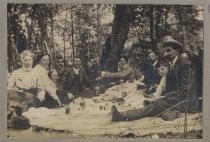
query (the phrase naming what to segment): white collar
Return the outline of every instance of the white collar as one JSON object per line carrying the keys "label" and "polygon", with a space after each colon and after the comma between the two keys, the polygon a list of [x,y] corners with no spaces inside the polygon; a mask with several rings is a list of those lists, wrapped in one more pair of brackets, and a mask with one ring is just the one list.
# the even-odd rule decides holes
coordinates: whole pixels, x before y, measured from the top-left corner
{"label": "white collar", "polygon": [[178,54],[173,60],[173,61],[168,63],[170,64],[170,69],[173,69],[176,62],[178,58]]}
{"label": "white collar", "polygon": [[24,67],[22,67],[22,70],[28,72],[29,72],[33,69],[32,68],[28,69]]}
{"label": "white collar", "polygon": [[153,67],[155,67],[157,64],[158,60],[157,60],[153,63]]}
{"label": "white collar", "polygon": [[80,74],[79,73],[80,68],[75,68],[73,65],[73,69],[76,75]]}
{"label": "white collar", "polygon": [[178,58],[178,55],[177,55],[172,62],[173,67],[174,66]]}

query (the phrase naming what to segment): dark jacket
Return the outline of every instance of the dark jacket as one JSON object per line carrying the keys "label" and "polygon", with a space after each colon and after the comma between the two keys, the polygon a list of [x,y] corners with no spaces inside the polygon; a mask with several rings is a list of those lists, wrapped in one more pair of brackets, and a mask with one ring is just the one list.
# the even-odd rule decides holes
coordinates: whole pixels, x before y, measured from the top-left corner
{"label": "dark jacket", "polygon": [[166,78],[166,93],[165,95],[167,100],[170,101],[178,101],[180,102],[189,98],[189,100],[188,104],[189,104],[188,108],[193,110],[198,108],[198,102],[196,86],[197,86],[196,78],[195,69],[194,65],[190,62],[190,60],[186,58],[182,58],[181,56],[178,56],[178,58],[173,68],[174,69],[169,70],[167,75]]}
{"label": "dark jacket", "polygon": [[144,77],[145,77],[143,81],[144,81],[145,84],[151,86],[149,85],[159,84],[160,80],[161,80],[161,76],[159,74],[156,65],[155,67],[152,65],[148,65],[145,70],[144,73]]}
{"label": "dark jacket", "polygon": [[[59,85],[59,90],[61,90],[68,93],[74,93],[72,94],[76,93],[76,94],[81,91],[83,91],[84,88],[89,87],[90,84],[89,80],[90,82],[90,80],[85,71],[83,67],[80,68],[78,76],[77,75],[78,80],[74,77],[76,77],[76,74],[74,72],[73,67],[68,67],[64,69],[63,75],[61,79],[61,83]],[[76,80],[76,81],[75,83],[75,78]],[[79,92],[74,92],[77,91]]]}

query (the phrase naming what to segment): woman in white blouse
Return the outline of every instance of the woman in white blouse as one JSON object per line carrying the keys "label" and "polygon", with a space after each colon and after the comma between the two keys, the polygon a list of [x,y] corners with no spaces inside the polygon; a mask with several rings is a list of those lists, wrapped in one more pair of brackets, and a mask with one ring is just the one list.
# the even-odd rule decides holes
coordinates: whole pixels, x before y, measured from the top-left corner
{"label": "woman in white blouse", "polygon": [[24,50],[20,55],[21,59],[22,67],[18,69],[13,72],[12,73],[8,81],[8,104],[9,110],[11,105],[20,106],[25,110],[27,110],[30,106],[39,107],[41,103],[41,99],[45,92],[39,79],[37,75],[33,70],[33,67],[32,69],[34,54],[29,50]]}
{"label": "woman in white blouse", "polygon": [[[57,87],[56,86],[52,84],[52,80],[50,79],[48,73],[49,75],[49,68],[50,58],[48,54],[45,54],[41,56],[40,55],[39,64],[38,64],[34,67],[34,71],[38,76],[39,81],[40,79],[41,84],[43,87],[43,88],[46,92],[50,96],[55,100],[56,100],[59,106],[61,106],[61,103],[57,95],[56,94]],[[43,101],[45,98],[45,96],[46,95],[42,96],[41,100]]]}

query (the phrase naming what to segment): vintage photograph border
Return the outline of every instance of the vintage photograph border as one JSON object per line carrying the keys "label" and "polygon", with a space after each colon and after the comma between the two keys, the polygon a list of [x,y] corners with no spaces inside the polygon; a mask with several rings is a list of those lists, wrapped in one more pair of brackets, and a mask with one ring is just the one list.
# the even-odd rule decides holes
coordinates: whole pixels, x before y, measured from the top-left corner
{"label": "vintage photograph border", "polygon": [[[0,17],[1,21],[0,28],[0,47],[1,45],[0,52],[0,66],[1,64],[0,71],[1,76],[0,87],[1,94],[0,103],[0,141],[2,142],[6,141],[11,142],[26,142],[30,141],[33,142],[38,141],[42,142],[51,141],[72,141],[76,142],[85,141],[85,142],[92,141],[102,141],[100,142],[109,141],[119,142],[130,141],[144,141],[151,142],[149,141],[163,142],[170,141],[179,142],[184,141],[197,142],[206,141],[204,142],[210,141],[210,122],[209,124],[210,117],[210,113],[208,105],[210,101],[210,97],[209,92],[210,92],[210,88],[208,84],[210,84],[210,66],[208,57],[210,53],[210,49],[208,46],[210,43],[209,36],[210,38],[210,0],[190,0],[186,1],[180,0],[157,0],[159,1],[151,0],[44,0],[46,1],[40,0],[35,0],[37,1],[31,0],[1,0],[0,7]],[[100,3],[125,4],[175,4],[184,5],[199,4],[204,5],[204,63],[203,68],[204,66],[203,83],[203,101],[204,99],[203,106],[203,139],[159,139],[155,140],[151,139],[140,139],[114,138],[105,138],[101,137],[97,138],[67,138],[63,139],[57,138],[58,139],[40,138],[21,137],[19,138],[7,138],[7,119],[6,117],[7,111],[7,82],[7,51],[7,6],[8,3],[78,3],[83,4],[87,3],[94,4]]]}

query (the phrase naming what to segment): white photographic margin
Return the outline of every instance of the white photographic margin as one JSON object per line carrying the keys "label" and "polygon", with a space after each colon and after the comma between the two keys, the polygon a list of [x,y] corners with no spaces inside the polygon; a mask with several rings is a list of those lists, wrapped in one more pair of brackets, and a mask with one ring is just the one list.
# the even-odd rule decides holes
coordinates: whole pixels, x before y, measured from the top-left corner
{"label": "white photographic margin", "polygon": [[[47,142],[58,141],[67,142],[71,141],[76,142],[83,142],[81,141],[90,142],[97,142],[95,141],[104,142],[125,142],[130,141],[137,142],[141,141],[154,142],[152,141],[159,142],[169,142],[167,141],[179,142],[183,141],[190,142],[206,142],[210,141],[210,122],[209,124],[210,116],[209,106],[210,102],[210,87],[208,86],[210,83],[210,63],[208,57],[210,54],[210,47],[208,47],[210,44],[209,36],[210,38],[210,0],[186,0],[188,1],[180,0],[43,0],[1,0],[0,5],[0,22],[1,20],[0,29],[0,87],[0,142],[32,142]],[[204,101],[203,102],[203,139],[159,139],[155,140],[149,139],[138,139],[116,138],[102,138],[104,137],[96,138],[82,138],[56,139],[40,138],[42,137],[32,138],[23,137],[17,138],[7,138],[7,4],[9,3],[65,3],[100,4],[106,3],[117,4],[171,4],[188,5],[195,4],[199,4],[204,5],[204,59],[203,90]]]}

